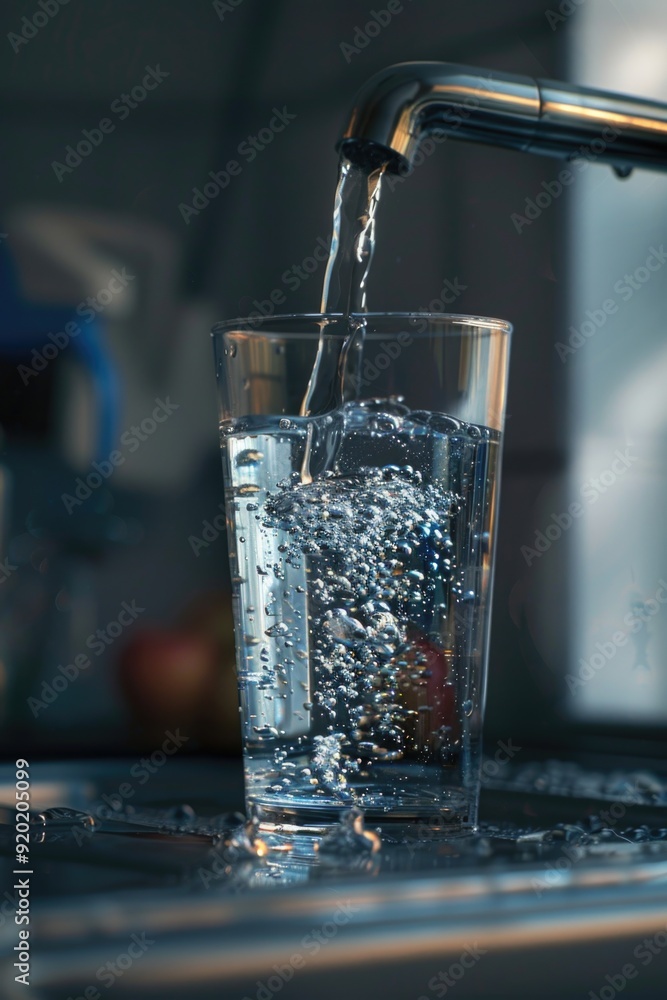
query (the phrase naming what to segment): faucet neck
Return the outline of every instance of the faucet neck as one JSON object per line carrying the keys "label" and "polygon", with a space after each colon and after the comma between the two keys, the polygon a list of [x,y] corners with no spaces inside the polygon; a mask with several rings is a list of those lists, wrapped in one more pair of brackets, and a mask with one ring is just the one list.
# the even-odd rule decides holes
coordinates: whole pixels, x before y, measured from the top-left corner
{"label": "faucet neck", "polygon": [[667,169],[667,105],[567,84],[446,63],[415,62],[393,65],[370,79],[357,95],[352,112],[339,144],[352,159],[387,163],[389,170],[398,171],[411,164],[423,136],[436,131],[455,138],[565,158],[588,157],[610,163],[624,176],[635,166],[661,170]]}

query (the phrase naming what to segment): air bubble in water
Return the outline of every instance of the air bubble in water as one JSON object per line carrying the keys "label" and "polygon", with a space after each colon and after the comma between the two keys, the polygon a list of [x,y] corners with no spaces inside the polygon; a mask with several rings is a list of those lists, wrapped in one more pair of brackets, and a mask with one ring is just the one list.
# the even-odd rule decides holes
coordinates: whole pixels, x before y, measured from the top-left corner
{"label": "air bubble in water", "polygon": [[290,633],[289,627],[284,622],[280,622],[271,626],[265,630],[265,635],[272,637],[279,637],[277,636],[288,637]]}
{"label": "air bubble in water", "polygon": [[245,449],[236,456],[236,465],[240,467],[258,465],[264,457],[263,453],[254,449]]}

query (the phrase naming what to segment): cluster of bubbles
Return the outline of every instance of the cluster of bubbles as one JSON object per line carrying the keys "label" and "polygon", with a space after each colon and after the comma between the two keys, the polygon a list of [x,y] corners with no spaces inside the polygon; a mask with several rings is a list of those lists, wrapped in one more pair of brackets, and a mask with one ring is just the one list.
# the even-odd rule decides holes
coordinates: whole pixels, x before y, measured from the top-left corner
{"label": "cluster of bubbles", "polygon": [[[439,644],[438,619],[447,612],[448,583],[457,571],[449,527],[460,506],[455,494],[423,481],[421,473],[408,465],[362,468],[347,476],[326,472],[311,483],[303,483],[297,473],[280,483],[278,491],[265,499],[261,526],[285,539],[279,547],[287,564],[298,568],[308,560],[311,666],[316,683],[312,701],[306,707],[323,720],[326,735],[316,737],[307,780],[317,790],[348,800],[347,778],[376,760],[393,761],[419,749],[415,742],[416,724],[409,719],[418,715],[419,689],[426,685],[429,661],[424,649],[429,640]],[[289,641],[289,628],[279,622],[268,629],[276,644]]]}

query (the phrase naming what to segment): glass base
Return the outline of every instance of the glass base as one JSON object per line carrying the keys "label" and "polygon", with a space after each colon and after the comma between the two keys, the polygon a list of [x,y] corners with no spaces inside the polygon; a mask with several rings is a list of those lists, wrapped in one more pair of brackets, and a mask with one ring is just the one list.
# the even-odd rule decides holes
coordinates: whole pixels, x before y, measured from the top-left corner
{"label": "glass base", "polygon": [[[384,837],[395,842],[422,844],[473,834],[477,824],[477,799],[462,792],[454,793],[449,792],[445,801],[419,804],[413,801],[403,804],[393,803],[391,807],[364,807],[360,812],[363,817],[361,829],[369,832],[370,837],[379,838],[378,845]],[[332,838],[348,816],[355,803],[318,807],[272,802],[248,801],[249,814],[257,821],[259,835],[271,849],[288,852],[294,856],[313,857],[317,855],[319,842],[324,838]]]}

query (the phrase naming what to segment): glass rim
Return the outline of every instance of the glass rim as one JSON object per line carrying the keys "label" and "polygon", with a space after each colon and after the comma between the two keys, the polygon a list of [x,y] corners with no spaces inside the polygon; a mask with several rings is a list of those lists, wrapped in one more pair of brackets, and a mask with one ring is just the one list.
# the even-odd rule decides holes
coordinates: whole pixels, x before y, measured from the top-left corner
{"label": "glass rim", "polygon": [[[455,335],[465,331],[483,336],[496,333],[509,337],[513,331],[513,324],[508,321],[497,318],[466,314],[442,313],[423,311],[402,311],[392,312],[373,311],[365,313],[352,313],[351,316],[362,316],[369,321],[406,320],[411,321],[426,320],[448,325],[452,328],[439,331],[427,330],[418,332],[417,336],[435,333],[440,336]],[[256,337],[275,335],[280,335],[281,331],[276,328],[288,323],[303,322],[320,323],[324,320],[339,320],[343,318],[343,313],[306,313],[274,314],[264,317],[260,316],[242,317],[217,322],[211,329],[211,337],[236,331]],[[303,338],[320,336],[320,330],[313,329],[312,331],[286,331],[283,335]],[[387,330],[377,332],[370,330],[369,335],[391,336],[393,331]],[[332,332],[331,336],[342,336]],[[402,333],[408,331],[396,331]]]}

